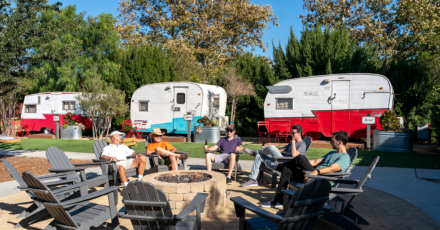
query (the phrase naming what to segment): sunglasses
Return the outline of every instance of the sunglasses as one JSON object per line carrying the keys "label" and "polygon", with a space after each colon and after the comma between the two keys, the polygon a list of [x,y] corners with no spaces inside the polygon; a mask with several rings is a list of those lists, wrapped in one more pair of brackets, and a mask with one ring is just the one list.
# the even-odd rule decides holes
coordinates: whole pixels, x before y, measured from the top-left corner
{"label": "sunglasses", "polygon": [[153,137],[162,137],[162,135],[156,135]]}
{"label": "sunglasses", "polygon": [[226,132],[227,132],[231,133],[235,131],[231,130],[226,130]]}
{"label": "sunglasses", "polygon": [[297,133],[300,133],[298,132],[291,132],[292,136],[293,135]]}

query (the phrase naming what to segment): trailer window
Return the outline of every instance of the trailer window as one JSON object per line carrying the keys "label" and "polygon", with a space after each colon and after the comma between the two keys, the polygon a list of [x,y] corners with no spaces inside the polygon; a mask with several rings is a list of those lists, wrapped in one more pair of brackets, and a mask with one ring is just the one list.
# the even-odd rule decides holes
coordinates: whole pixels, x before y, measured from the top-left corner
{"label": "trailer window", "polygon": [[25,105],[25,113],[36,113],[36,105]]}
{"label": "trailer window", "polygon": [[185,93],[177,93],[177,104],[185,104]]}
{"label": "trailer window", "polygon": [[148,102],[140,102],[139,105],[139,111],[148,111]]}
{"label": "trailer window", "polygon": [[213,105],[214,108],[219,108],[219,98],[214,98]]}
{"label": "trailer window", "polygon": [[279,110],[292,110],[293,108],[293,98],[279,98],[278,100],[277,98],[276,109]]}
{"label": "trailer window", "polygon": [[66,101],[68,102],[63,102],[63,110],[76,110],[76,103],[73,101]]}

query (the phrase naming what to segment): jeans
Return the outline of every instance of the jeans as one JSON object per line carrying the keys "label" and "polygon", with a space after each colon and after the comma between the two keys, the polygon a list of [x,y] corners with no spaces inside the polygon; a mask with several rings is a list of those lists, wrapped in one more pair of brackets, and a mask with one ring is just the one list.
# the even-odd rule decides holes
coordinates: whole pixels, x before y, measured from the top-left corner
{"label": "jeans", "polygon": [[255,159],[250,176],[251,179],[256,180],[258,176],[259,172],[260,166],[266,159],[273,161],[273,158],[269,156],[279,157],[283,157],[283,156],[275,146],[271,145],[267,147],[257,151],[257,153]]}
{"label": "jeans", "polygon": [[304,183],[304,176],[305,174],[301,171],[305,170],[310,171],[314,171],[315,169],[310,163],[307,157],[303,156],[304,155],[300,155],[285,163],[278,166],[276,170],[281,171],[280,181],[276,190],[276,194],[275,199],[278,203],[283,203],[283,195],[281,191],[285,189],[290,181],[294,180],[299,183]]}

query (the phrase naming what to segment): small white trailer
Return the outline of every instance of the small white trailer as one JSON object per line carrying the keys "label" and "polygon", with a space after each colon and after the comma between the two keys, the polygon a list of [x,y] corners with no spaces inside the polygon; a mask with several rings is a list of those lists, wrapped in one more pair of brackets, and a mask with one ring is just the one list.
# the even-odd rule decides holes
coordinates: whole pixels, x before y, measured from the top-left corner
{"label": "small white trailer", "polygon": [[269,132],[274,133],[280,131],[278,127],[285,125],[290,126],[296,124],[303,126],[303,132],[315,139],[319,139],[321,134],[329,138],[333,132],[341,130],[347,131],[350,137],[366,137],[366,125],[362,125],[362,116],[372,116],[376,117],[376,127],[381,128],[378,119],[386,110],[392,110],[394,93],[393,88],[389,80],[384,76],[376,74],[350,73],[352,74],[340,74],[316,76],[297,78],[286,80],[279,82],[273,86],[268,86],[269,91],[265,99],[264,106],[264,114],[266,123],[269,123]]}
{"label": "small white trailer", "polygon": [[71,112],[73,115],[73,119],[78,121],[85,125],[87,130],[91,128],[91,121],[87,118],[82,116],[83,112],[81,107],[77,99],[79,93],[75,92],[48,92],[44,93],[39,93],[26,95],[24,99],[21,116],[22,126],[26,126],[34,131],[39,131],[43,128],[49,128],[53,133],[56,132],[56,124],[52,117],[59,113],[60,121],[60,126],[64,123],[62,119],[67,113]]}
{"label": "small white trailer", "polygon": [[211,120],[218,120],[221,130],[224,130],[228,122],[228,117],[225,117],[226,104],[227,100],[227,95],[225,91],[222,87],[211,85],[188,82],[165,82],[145,85],[136,90],[133,94],[130,106],[130,114],[132,122],[147,122],[141,131],[150,132],[155,128],[159,128],[168,133],[183,134],[187,134],[187,121],[184,120],[184,115],[188,113],[193,114],[193,119],[191,122],[191,133],[199,118],[206,116]]}

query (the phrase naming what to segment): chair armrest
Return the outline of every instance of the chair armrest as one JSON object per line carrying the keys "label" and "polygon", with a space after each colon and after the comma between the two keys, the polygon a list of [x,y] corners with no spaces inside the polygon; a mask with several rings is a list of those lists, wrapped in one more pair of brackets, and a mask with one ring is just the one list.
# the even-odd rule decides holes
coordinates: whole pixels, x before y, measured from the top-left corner
{"label": "chair armrest", "polygon": [[133,155],[129,156],[126,156],[127,159],[133,159],[137,157],[135,156],[131,156]]}
{"label": "chair armrest", "polygon": [[98,197],[108,194],[119,189],[119,187],[115,186],[110,186],[112,187],[105,188],[101,190],[91,193],[87,195],[69,200],[65,201],[60,203],[59,206],[66,207],[67,207],[73,204],[79,203],[97,198]]}
{"label": "chair armrest", "polygon": [[183,152],[177,151],[174,153],[179,154],[188,153],[190,152]]}
{"label": "chair armrest", "polygon": [[74,167],[88,167],[99,166],[103,164],[106,164],[106,162],[96,162],[92,163],[85,163],[77,164],[73,164]]}
{"label": "chair armrest", "polygon": [[292,159],[295,157],[275,157],[273,158],[275,162],[278,161],[287,161]]}
{"label": "chair armrest", "polygon": [[174,218],[172,217],[163,217],[147,216],[129,215],[123,212],[117,212],[117,215],[120,217],[118,218],[134,220],[145,221],[174,221]]}
{"label": "chair armrest", "polygon": [[282,190],[282,193],[286,194],[291,197],[295,195],[296,191],[295,191],[291,189],[284,189],[286,190]]}
{"label": "chair armrest", "polygon": [[99,181],[101,180],[103,176],[99,176],[88,180],[76,183],[63,187],[52,190],[53,193],[58,193],[67,192],[75,190],[78,190],[78,188],[83,186],[87,186],[91,183],[96,182],[94,181]]}
{"label": "chair armrest", "polygon": [[48,169],[49,172],[55,172],[53,173],[60,172],[70,172],[75,171],[75,172],[79,171],[83,171],[87,168],[75,168],[71,169]]}
{"label": "chair armrest", "polygon": [[306,174],[305,177],[314,178],[322,178],[326,179],[335,183],[346,184],[356,184],[360,181],[358,180],[353,180],[343,179],[335,177],[330,177],[319,175],[314,175]]}
{"label": "chair armrest", "polygon": [[246,209],[270,221],[275,223],[279,223],[284,218],[280,216],[260,208],[241,197],[234,197],[230,200],[235,203],[233,204],[237,207],[238,206],[242,208]]}
{"label": "chair armrest", "polygon": [[176,221],[183,220],[192,212],[198,208],[201,207],[201,213],[203,213],[205,204],[205,202],[209,194],[207,193],[198,193],[194,198],[179,214],[175,216],[175,219]]}
{"label": "chair armrest", "polygon": [[41,180],[51,179],[63,177],[73,174],[70,172],[66,172],[68,173],[57,173],[49,174],[35,177],[38,179]]}
{"label": "chair armrest", "polygon": [[151,158],[156,158],[160,155],[156,154],[145,154],[144,156]]}
{"label": "chair armrest", "polygon": [[239,155],[243,153],[245,151],[235,151],[234,154]]}
{"label": "chair armrest", "polygon": [[43,183],[47,186],[62,185],[62,184],[75,183],[77,180],[77,178],[73,178],[71,179],[60,180],[58,181],[47,182]]}
{"label": "chair armrest", "polygon": [[92,159],[93,162],[102,162],[109,163],[112,161],[108,160],[96,159]]}
{"label": "chair armrest", "polygon": [[[320,175],[327,176],[342,176],[340,177],[345,176],[350,176],[351,174],[351,172],[334,172],[332,173],[328,173],[322,174]],[[303,170],[302,172],[305,174],[308,174],[312,172],[312,171]]]}
{"label": "chair armrest", "polygon": [[362,189],[346,188],[341,188],[337,187],[339,188],[333,188],[331,189],[331,193],[336,193],[342,195],[356,195],[362,193],[363,191]]}
{"label": "chair armrest", "polygon": [[205,154],[210,153],[217,153],[219,151],[216,150],[214,151],[204,151]]}

